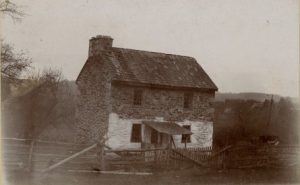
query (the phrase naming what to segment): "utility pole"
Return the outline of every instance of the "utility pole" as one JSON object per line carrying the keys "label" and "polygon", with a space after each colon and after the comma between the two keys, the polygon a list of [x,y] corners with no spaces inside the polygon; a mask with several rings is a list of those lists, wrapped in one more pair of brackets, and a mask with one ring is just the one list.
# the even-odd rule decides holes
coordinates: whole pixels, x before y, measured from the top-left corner
{"label": "utility pole", "polygon": [[269,129],[269,127],[271,120],[272,114],[273,100],[273,95],[272,95],[270,104],[268,117],[267,126],[266,125],[267,128],[265,129]]}

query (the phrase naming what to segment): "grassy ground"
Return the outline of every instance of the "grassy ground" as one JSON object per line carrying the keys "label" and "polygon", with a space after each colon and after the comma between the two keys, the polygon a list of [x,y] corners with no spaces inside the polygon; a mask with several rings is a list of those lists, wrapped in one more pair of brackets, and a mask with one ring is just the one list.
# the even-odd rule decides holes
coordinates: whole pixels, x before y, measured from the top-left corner
{"label": "grassy ground", "polygon": [[262,169],[240,170],[226,170],[226,171],[202,169],[189,169],[185,170],[164,172],[158,172],[148,176],[126,175],[114,175],[71,173],[61,173],[53,172],[43,177],[38,179],[37,175],[33,179],[29,174],[18,172],[7,173],[6,184],[9,185],[92,185],[96,184],[115,185],[174,185],[185,185],[208,184],[300,184],[300,175],[299,170],[291,169]]}

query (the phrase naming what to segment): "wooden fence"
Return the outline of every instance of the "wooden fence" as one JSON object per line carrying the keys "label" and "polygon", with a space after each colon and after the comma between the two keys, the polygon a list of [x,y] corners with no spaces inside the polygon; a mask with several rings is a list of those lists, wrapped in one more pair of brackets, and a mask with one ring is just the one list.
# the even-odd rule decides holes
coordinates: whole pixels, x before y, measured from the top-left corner
{"label": "wooden fence", "polygon": [[[154,169],[171,169],[188,168],[195,165],[200,167],[211,168],[239,168],[270,167],[299,167],[300,146],[256,146],[250,145],[248,146],[229,146],[222,149],[214,150],[210,147],[204,148],[149,149],[129,150],[105,150],[105,163],[104,165],[106,170],[141,171],[150,171]],[[41,141],[39,140],[35,141],[24,139],[2,138],[2,157],[3,165],[6,170],[14,169],[19,169],[35,171],[41,171],[58,162],[88,147],[89,145],[76,144],[72,143]],[[91,171],[100,169],[97,162],[96,148],[91,150],[71,160],[60,166],[54,170],[67,171]]]}
{"label": "wooden fence", "polygon": [[[2,156],[3,166],[5,170],[19,170],[42,171],[68,157],[90,146],[88,145],[76,144],[72,143],[56,142],[45,141],[37,140],[33,141],[29,139],[7,138],[2,138]],[[146,150],[140,149],[138,150],[105,150],[105,163],[104,165],[106,170],[142,171],[149,171],[155,168],[161,168],[168,167],[172,168],[180,166],[183,162],[188,160],[174,154],[171,150],[163,149],[150,149]],[[61,171],[98,171],[99,167],[97,161],[96,149],[92,149],[86,153],[67,162],[55,169]]]}
{"label": "wooden fence", "polygon": [[[106,156],[107,168],[113,167],[115,165],[114,169],[121,168],[125,168],[130,164],[131,167],[137,168],[146,170],[145,169],[146,166],[149,169],[158,169],[156,168],[165,169],[171,169],[186,168],[204,163],[206,167],[212,162],[209,162],[213,155],[212,147],[205,147],[203,148],[187,148],[165,149],[150,149],[128,150],[106,150]],[[111,152],[112,155],[119,154],[114,158],[110,158],[108,157]]]}
{"label": "wooden fence", "polygon": [[234,146],[228,146],[222,149],[202,148],[173,149],[173,152],[177,153],[183,158],[187,159],[191,161],[196,165],[201,167],[210,168],[256,168],[260,167],[277,168],[295,167],[298,168],[300,167],[300,162],[299,158],[300,154],[300,146],[288,146],[282,145],[278,146],[266,145],[236,145]]}
{"label": "wooden fence", "polygon": [[[38,171],[43,170],[53,164],[58,162],[67,157],[87,147],[87,145],[83,145],[71,143],[57,142],[42,141],[38,140],[34,141],[26,139],[6,138],[2,138],[2,160],[3,166],[5,170],[12,170],[21,169],[34,171]],[[90,170],[96,167],[96,163],[95,163],[97,159],[95,150],[92,150],[58,168],[60,170]]]}
{"label": "wooden fence", "polygon": [[222,160],[222,165],[228,168],[247,168],[268,167],[278,168],[291,167],[300,167],[300,163],[299,159],[300,153],[300,146],[272,146],[268,145],[254,146],[249,145],[247,146],[235,146],[230,148],[224,152],[225,157],[223,161]]}
{"label": "wooden fence", "polygon": [[[105,150],[106,156],[106,169],[113,170],[120,169],[145,171],[152,171],[153,169],[158,170],[156,169],[166,170],[182,168],[187,168],[195,165],[193,161],[188,157],[177,151],[184,151],[187,153],[194,151],[198,151],[201,156],[205,155],[204,152],[208,154],[210,152],[206,149],[197,148],[199,149],[188,149],[188,151],[183,149],[173,150],[175,149],[150,149],[128,150]],[[109,157],[111,153],[115,157]]]}

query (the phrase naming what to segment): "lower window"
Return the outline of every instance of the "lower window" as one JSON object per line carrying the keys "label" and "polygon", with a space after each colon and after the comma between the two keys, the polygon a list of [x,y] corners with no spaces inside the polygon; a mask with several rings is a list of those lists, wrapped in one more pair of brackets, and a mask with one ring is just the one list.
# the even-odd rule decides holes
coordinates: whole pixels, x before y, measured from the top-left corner
{"label": "lower window", "polygon": [[141,142],[141,124],[133,124],[132,127],[131,138],[131,142],[136,143]]}

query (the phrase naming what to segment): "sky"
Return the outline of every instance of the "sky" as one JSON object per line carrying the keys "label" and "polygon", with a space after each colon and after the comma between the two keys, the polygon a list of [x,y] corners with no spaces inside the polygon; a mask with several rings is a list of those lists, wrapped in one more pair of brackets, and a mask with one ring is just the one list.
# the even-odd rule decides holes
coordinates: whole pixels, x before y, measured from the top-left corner
{"label": "sky", "polygon": [[26,15],[21,22],[15,22],[6,16],[3,22],[3,33],[4,41],[11,44],[18,50],[24,50],[32,58],[33,64],[37,69],[50,68],[61,69],[65,77],[70,80],[75,80],[87,58],[88,50],[88,42],[91,37],[98,35],[109,35],[114,39],[113,46],[118,47],[167,53],[194,57],[209,75],[218,87],[220,92],[259,92],[276,94],[287,96],[298,97],[299,81],[299,29],[298,0],[292,0],[75,0],[14,0],[15,3],[21,6]]}

